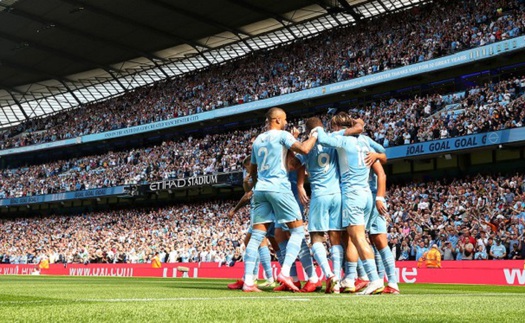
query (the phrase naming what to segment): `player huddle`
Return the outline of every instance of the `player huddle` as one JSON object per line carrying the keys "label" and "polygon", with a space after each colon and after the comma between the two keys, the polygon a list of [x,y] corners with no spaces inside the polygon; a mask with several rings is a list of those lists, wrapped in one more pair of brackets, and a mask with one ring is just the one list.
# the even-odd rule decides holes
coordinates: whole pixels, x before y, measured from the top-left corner
{"label": "player huddle", "polygon": [[[245,167],[249,174],[244,182],[246,194],[231,212],[231,216],[244,204],[251,202],[251,228],[246,240],[244,279],[227,286],[231,289],[241,289],[246,292],[261,292],[256,283],[258,261],[262,263],[267,278],[266,287],[276,285],[272,274],[268,244],[270,240],[281,266],[277,281],[281,284],[273,289],[279,291],[312,292],[321,288],[322,283],[316,273],[311,254],[315,258],[326,278],[326,293],[354,292],[364,289],[361,293],[366,295],[382,293],[398,294],[394,258],[387,244],[386,229],[386,176],[381,164],[387,162],[384,148],[368,137],[360,134],[364,126],[361,120],[354,120],[345,113],[336,114],[331,121],[331,133],[326,132],[320,119],[314,117],[306,121],[307,140],[301,142],[296,139],[298,132],[294,129],[291,133],[284,130],[287,124],[285,112],[279,108],[271,108],[267,114],[267,131],[259,135],[253,143],[250,160],[245,160]],[[306,242],[301,205],[309,205],[308,228],[311,238],[311,251]],[[295,263],[298,256],[309,279],[304,286],[298,281]],[[328,263],[327,252],[323,243],[326,232],[330,238],[332,266]],[[306,175],[310,180],[311,196],[309,200],[303,186]],[[388,286],[384,287],[383,270],[387,274]],[[344,269],[345,275],[340,277]],[[369,233],[367,240],[366,229]]]}

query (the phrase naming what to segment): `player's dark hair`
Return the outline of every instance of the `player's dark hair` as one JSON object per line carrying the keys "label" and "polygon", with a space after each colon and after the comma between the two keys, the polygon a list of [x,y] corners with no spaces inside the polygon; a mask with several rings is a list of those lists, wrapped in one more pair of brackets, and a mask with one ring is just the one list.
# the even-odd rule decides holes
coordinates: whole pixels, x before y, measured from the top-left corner
{"label": "player's dark hair", "polygon": [[309,132],[316,127],[323,127],[323,124],[320,118],[316,117],[312,117],[306,120],[306,132],[310,133]]}

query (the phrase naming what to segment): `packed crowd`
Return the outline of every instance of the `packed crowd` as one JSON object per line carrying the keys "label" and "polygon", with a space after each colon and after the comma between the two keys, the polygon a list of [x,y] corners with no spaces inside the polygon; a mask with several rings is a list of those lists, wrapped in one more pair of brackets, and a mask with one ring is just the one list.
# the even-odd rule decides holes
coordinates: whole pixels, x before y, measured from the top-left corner
{"label": "packed crowd", "polygon": [[43,256],[48,257],[51,263],[147,263],[158,251],[163,262],[215,262],[230,265],[239,260],[243,251],[241,243],[247,227],[247,210],[243,210],[237,218],[230,220],[226,213],[232,206],[231,201],[182,205],[165,208],[121,210],[89,213],[72,216],[56,216],[10,220],[1,220],[0,225],[0,263],[38,263]]}
{"label": "packed crowd", "polygon": [[[261,127],[232,131],[221,134],[209,134],[202,137],[175,138],[152,147],[110,152],[66,160],[60,160],[44,164],[24,167],[5,169],[0,172],[0,198],[7,198],[29,196],[151,182],[165,179],[184,178],[199,175],[236,171],[240,170],[242,161],[248,153],[248,141],[264,129]],[[386,147],[465,135],[487,131],[521,127],[525,124],[525,98],[521,96],[525,89],[525,76],[479,86],[477,86],[464,93],[445,95],[432,95],[404,100],[391,99],[370,104],[362,108],[353,108],[348,112],[363,118],[367,124],[366,129],[368,135]],[[300,128],[303,120],[294,120],[290,123]],[[326,122],[329,117],[326,113],[320,117]],[[447,108],[454,105],[454,109]]]}
{"label": "packed crowd", "polygon": [[[227,266],[242,260],[244,234],[248,229],[249,210],[245,208],[231,220],[226,215],[234,202],[215,201],[197,204],[179,205],[165,208],[124,210],[89,213],[73,216],[56,216],[0,220],[0,263],[37,263],[43,255],[49,258],[51,262],[102,262],[106,263],[125,262],[135,263],[148,262],[158,251],[162,262],[216,262]],[[445,260],[518,259],[525,259],[525,177],[522,173],[511,176],[485,176],[479,175],[469,178],[391,186],[387,194],[391,220],[388,237],[396,260],[417,260],[434,244],[438,245]]]}
{"label": "packed crowd", "polygon": [[385,147],[388,147],[467,135],[485,132],[521,127],[525,125],[525,76],[512,78],[495,83],[489,83],[476,86],[463,93],[458,93],[444,96],[440,95],[432,95],[406,100],[400,100],[392,99],[371,104],[364,107],[351,108],[349,112],[364,119],[367,124],[367,131],[369,136]]}
{"label": "packed crowd", "polygon": [[190,137],[180,140],[175,139],[156,146],[138,149],[87,156],[68,160],[61,160],[39,165],[3,170],[0,174],[0,198],[6,198],[38,195],[55,193],[151,182],[165,179],[186,178],[199,175],[238,171],[241,170],[242,161],[248,153],[248,144],[253,131],[233,131],[225,134],[207,135],[199,139]]}
{"label": "packed crowd", "polygon": [[295,42],[271,51],[260,51],[240,60],[221,66],[212,67],[204,71],[161,82],[149,87],[138,88],[120,97],[62,112],[46,118],[34,119],[4,131],[0,137],[0,148],[5,149],[64,139],[159,121],[281,95],[367,75],[451,54],[463,50],[523,35],[525,31],[525,5],[523,0],[493,0],[465,1],[440,0],[426,6],[364,22],[357,25],[326,32],[316,37]]}
{"label": "packed crowd", "polygon": [[435,243],[440,249],[444,260],[521,259],[525,259],[525,176],[517,173],[513,176],[483,176],[479,175],[462,179],[454,179],[448,182],[444,180],[425,183],[414,183],[404,186],[398,185],[391,187],[388,194],[392,221],[389,230],[389,239],[398,260],[417,260]]}

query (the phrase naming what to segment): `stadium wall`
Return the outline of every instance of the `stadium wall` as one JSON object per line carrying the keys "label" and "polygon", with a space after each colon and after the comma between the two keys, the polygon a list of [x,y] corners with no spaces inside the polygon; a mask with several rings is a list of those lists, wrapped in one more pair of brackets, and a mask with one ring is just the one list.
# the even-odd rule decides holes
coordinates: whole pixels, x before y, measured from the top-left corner
{"label": "stadium wall", "polygon": [[[515,261],[510,260],[506,261],[443,261],[441,269],[419,268],[416,261],[397,262],[397,273],[399,282],[406,283],[470,284],[489,285],[506,285],[525,286],[525,263],[521,260]],[[216,278],[237,279],[243,276],[244,267],[241,262],[231,267],[221,266],[217,263],[164,263],[162,268],[152,268],[150,264],[69,264],[65,266],[61,264],[51,264],[49,269],[42,269],[41,275],[81,276],[146,277],[179,278]],[[0,275],[30,275],[35,274],[36,265],[0,265]],[[299,279],[304,279],[304,273],[298,262]],[[276,275],[279,265],[275,261],[272,265]],[[322,272],[317,268],[318,273],[322,278]],[[263,273],[262,269],[258,272]]]}

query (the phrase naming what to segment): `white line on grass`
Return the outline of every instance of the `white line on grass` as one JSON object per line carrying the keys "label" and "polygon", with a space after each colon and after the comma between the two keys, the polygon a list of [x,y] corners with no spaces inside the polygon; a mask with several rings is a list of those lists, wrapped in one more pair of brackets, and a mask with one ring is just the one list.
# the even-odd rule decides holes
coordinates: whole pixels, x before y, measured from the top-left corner
{"label": "white line on grass", "polygon": [[[351,294],[347,297],[336,297],[325,295],[319,296],[311,295],[301,295],[301,298],[292,296],[250,296],[228,297],[188,297],[166,298],[125,298],[103,299],[67,299],[45,300],[40,300],[0,301],[0,305],[15,304],[31,304],[72,302],[77,303],[117,303],[140,302],[191,301],[227,300],[254,300],[279,299],[293,301],[310,301],[311,299],[330,298],[338,300],[345,299],[350,299],[354,297],[361,299],[366,298],[366,295],[353,296]],[[431,293],[425,294],[411,294],[389,295],[380,296],[378,295],[371,295],[372,298],[377,298],[394,297],[392,298],[403,297],[440,296],[454,297],[477,296],[487,297],[485,296],[521,296],[525,294],[521,293],[456,293],[452,294],[446,293],[437,294]]]}

